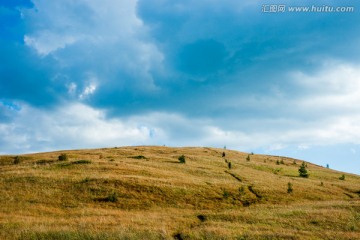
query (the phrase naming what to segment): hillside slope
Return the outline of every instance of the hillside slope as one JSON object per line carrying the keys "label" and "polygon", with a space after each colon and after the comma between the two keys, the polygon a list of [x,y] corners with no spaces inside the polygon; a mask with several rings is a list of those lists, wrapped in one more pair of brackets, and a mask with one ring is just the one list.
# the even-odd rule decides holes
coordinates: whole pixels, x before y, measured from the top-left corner
{"label": "hillside slope", "polygon": [[[78,150],[33,154],[18,156],[0,156],[0,239],[175,239],[360,239],[360,176],[339,172],[309,163],[306,164],[310,178],[300,178],[298,171],[302,161],[283,157],[250,154],[229,150],[209,148],[194,148],[142,147],[143,146],[87,150]],[[57,160],[62,153],[66,153],[69,160],[61,161]],[[181,154],[185,156],[186,164],[181,164],[178,159]],[[287,192],[290,184],[293,192]],[[344,173],[345,179],[340,179]]]}

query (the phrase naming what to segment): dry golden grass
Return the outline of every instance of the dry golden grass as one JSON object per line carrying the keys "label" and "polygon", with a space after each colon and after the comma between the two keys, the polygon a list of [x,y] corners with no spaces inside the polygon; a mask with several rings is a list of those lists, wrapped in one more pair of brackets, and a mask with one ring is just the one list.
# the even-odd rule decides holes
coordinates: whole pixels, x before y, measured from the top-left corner
{"label": "dry golden grass", "polygon": [[[299,178],[298,171],[301,161],[288,158],[262,155],[250,155],[250,161],[246,160],[248,154],[235,151],[210,148],[177,148],[141,146],[88,150],[79,150],[32,154],[20,156],[20,163],[14,164],[14,156],[0,156],[0,239],[198,239],[360,239],[360,176],[338,172],[308,163],[309,178]],[[67,161],[58,161],[58,155],[65,153],[70,157]],[[187,163],[181,164],[178,160],[179,155],[185,155]],[[287,193],[288,182],[292,183],[293,193]],[[226,151],[226,156],[222,157],[222,151]],[[338,179],[345,174],[345,180]],[[227,162],[231,162],[230,170]]]}

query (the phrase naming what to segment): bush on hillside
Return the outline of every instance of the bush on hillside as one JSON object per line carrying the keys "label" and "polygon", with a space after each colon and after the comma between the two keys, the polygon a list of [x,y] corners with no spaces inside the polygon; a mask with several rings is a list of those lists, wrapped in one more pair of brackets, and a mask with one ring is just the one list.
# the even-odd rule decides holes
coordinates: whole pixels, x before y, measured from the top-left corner
{"label": "bush on hillside", "polygon": [[307,167],[305,163],[306,162],[303,162],[300,167],[298,171],[299,171],[299,176],[301,177],[308,178],[309,176],[309,175],[306,168]]}
{"label": "bush on hillside", "polygon": [[19,164],[21,162],[21,158],[19,156],[15,156],[17,157],[14,157],[14,159],[13,163],[15,164]]}
{"label": "bush on hillside", "polygon": [[186,156],[182,155],[181,156],[180,155],[178,159],[180,163],[186,163],[185,157]]}
{"label": "bush on hillside", "polygon": [[113,192],[109,194],[104,200],[107,202],[112,202],[114,203],[118,201],[118,197],[116,192]]}
{"label": "bush on hillside", "polygon": [[293,192],[292,183],[288,182],[288,186],[287,193],[292,193]]}
{"label": "bush on hillside", "polygon": [[68,158],[67,154],[63,153],[64,154],[59,155],[58,160],[61,161],[67,161],[68,159]]}

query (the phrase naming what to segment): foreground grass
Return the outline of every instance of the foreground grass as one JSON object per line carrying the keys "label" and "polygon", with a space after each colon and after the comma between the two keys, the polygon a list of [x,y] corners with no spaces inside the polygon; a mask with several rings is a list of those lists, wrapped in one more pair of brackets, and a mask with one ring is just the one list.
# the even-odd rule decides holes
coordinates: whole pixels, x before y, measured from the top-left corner
{"label": "foreground grass", "polygon": [[[70,151],[34,154],[21,156],[18,163],[14,164],[15,156],[1,156],[0,164],[0,239],[210,239],[360,239],[360,197],[359,176],[347,174],[345,180],[340,180],[341,173],[308,163],[310,178],[300,178],[297,171],[301,162],[293,159],[260,155],[250,155],[250,161],[246,160],[249,154],[226,150],[226,156],[222,157],[223,149],[201,148],[133,147]],[[66,153],[69,159],[65,161],[58,161],[58,155]],[[177,158],[185,154],[187,164],[180,164]],[[290,181],[293,186],[293,193],[287,193],[287,185]],[[231,170],[227,165],[231,161]]]}

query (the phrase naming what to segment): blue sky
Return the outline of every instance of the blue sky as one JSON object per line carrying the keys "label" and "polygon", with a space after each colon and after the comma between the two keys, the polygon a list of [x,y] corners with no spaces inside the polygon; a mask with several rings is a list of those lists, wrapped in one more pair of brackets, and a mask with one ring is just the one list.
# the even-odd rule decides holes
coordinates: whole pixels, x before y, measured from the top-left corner
{"label": "blue sky", "polygon": [[[78,0],[47,1],[43,0],[2,0],[0,7],[0,154],[10,154],[67,149],[107,147],[130,145],[209,146],[259,153],[291,156],[343,171],[360,174],[360,2],[353,0],[332,1],[316,0],[286,0],[286,11],[274,13],[263,12],[264,5],[278,5],[280,1],[250,0],[239,1],[233,0],[166,1],[162,0]],[[354,12],[289,12],[288,6],[313,6],[354,7]]]}

